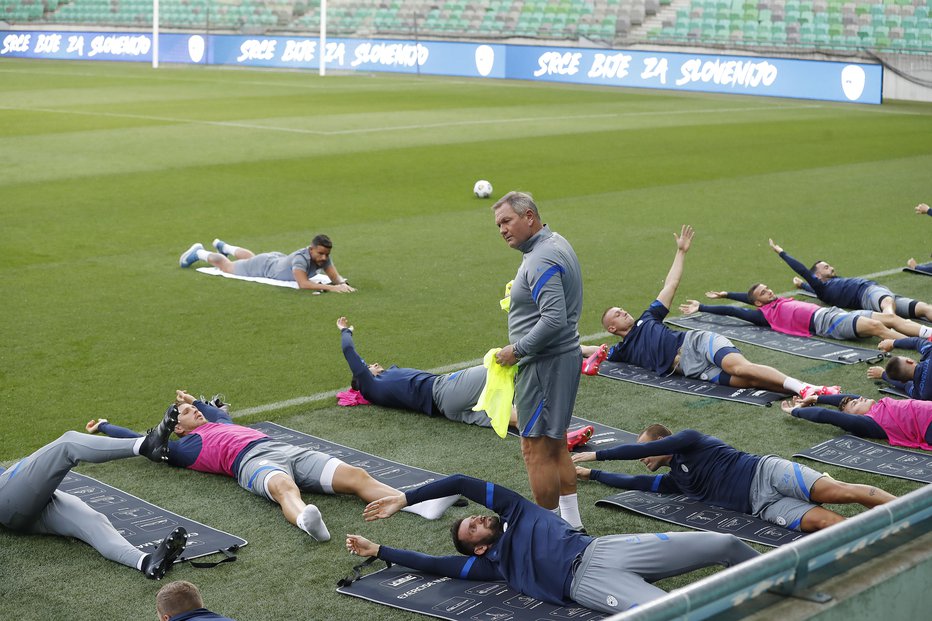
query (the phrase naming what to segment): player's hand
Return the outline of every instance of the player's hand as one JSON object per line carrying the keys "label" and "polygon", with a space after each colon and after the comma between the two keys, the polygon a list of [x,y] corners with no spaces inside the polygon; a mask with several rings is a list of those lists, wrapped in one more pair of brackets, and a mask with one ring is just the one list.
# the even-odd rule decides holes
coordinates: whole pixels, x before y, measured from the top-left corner
{"label": "player's hand", "polygon": [[88,433],[93,434],[97,434],[99,431],[99,426],[100,424],[108,422],[107,419],[100,418],[102,419],[92,419],[86,424],[85,428]]}
{"label": "player's hand", "polygon": [[792,281],[795,287],[801,289],[802,289],[805,282],[802,278],[801,278],[797,276],[793,277]]}
{"label": "player's hand", "polygon": [[577,466],[575,468],[577,478],[580,480],[590,480],[591,469],[586,468]]}
{"label": "player's hand", "polygon": [[694,229],[689,225],[683,225],[679,235],[674,234],[678,250],[684,252],[688,252],[694,235]]}
{"label": "player's hand", "polygon": [[575,463],[592,461],[596,461],[596,454],[592,451],[587,452],[580,452],[571,454],[571,458],[574,464]]}
{"label": "player's hand", "polygon": [[867,371],[867,377],[874,380],[883,379],[884,368],[877,366],[871,366]]}
{"label": "player's hand", "polygon": [[877,348],[880,350],[888,353],[894,349],[894,339],[883,339],[878,343]]}
{"label": "player's hand", "polygon": [[185,390],[176,390],[176,403],[182,403],[193,404],[196,399]]}
{"label": "player's hand", "polygon": [[727,298],[727,291],[707,291],[705,294],[706,297],[712,299],[720,299]]}
{"label": "player's hand", "polygon": [[332,292],[343,293],[349,293],[354,292],[357,290],[348,284],[344,282],[339,284],[330,285],[327,290]]}
{"label": "player's hand", "polygon": [[930,208],[928,204],[923,203],[919,203],[915,208],[915,212],[918,214],[927,214]]}
{"label": "player's hand", "polygon": [[679,307],[680,312],[686,315],[694,314],[699,311],[700,303],[696,300],[687,300],[687,304],[681,304]]}
{"label": "player's hand", "polygon": [[390,517],[408,505],[404,494],[399,494],[385,497],[371,502],[366,506],[363,513],[365,521],[374,521],[380,519],[385,519]]}
{"label": "player's hand", "polygon": [[772,238],[768,240],[770,248],[776,253],[779,254],[783,252],[783,248],[777,244],[776,244]]}
{"label": "player's hand", "polygon": [[373,542],[359,535],[346,534],[346,548],[351,554],[363,557],[370,557],[377,556],[379,551],[380,545]]}
{"label": "player's hand", "polygon": [[354,331],[354,327],[350,325],[349,321],[345,316],[341,316],[336,323],[337,327],[342,331],[344,329],[349,329],[351,332]]}
{"label": "player's hand", "polygon": [[514,345],[508,345],[495,354],[495,357],[498,363],[502,366],[514,366],[518,361],[514,354]]}
{"label": "player's hand", "polygon": [[781,401],[781,410],[787,414],[791,414],[796,407],[800,407],[795,400],[791,399]]}

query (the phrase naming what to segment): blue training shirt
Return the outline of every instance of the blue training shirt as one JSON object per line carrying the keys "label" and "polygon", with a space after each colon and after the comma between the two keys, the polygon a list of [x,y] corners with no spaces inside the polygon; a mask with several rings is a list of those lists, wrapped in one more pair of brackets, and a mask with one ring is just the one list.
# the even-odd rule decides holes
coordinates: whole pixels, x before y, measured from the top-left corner
{"label": "blue training shirt", "polygon": [[799,275],[807,282],[803,288],[813,293],[821,300],[831,305],[849,309],[860,309],[862,294],[865,289],[876,284],[876,282],[862,278],[846,277],[836,277],[823,281],[817,278],[812,271],[797,260],[785,252],[781,252],[779,256]]}
{"label": "blue training shirt", "polygon": [[676,356],[685,340],[686,332],[671,330],[662,323],[669,311],[659,300],[655,300],[638,319],[632,329],[623,339],[609,350],[608,360],[628,363],[651,370],[659,375],[664,375],[671,371]]}
{"label": "blue training shirt", "polygon": [[919,400],[932,400],[932,341],[919,337],[909,337],[901,339],[895,339],[894,348],[905,349],[912,349],[920,353],[921,358],[917,366],[912,380],[905,382],[894,380],[883,374],[883,379],[890,384],[904,391],[911,398]]}
{"label": "blue training shirt", "polygon": [[393,366],[376,376],[371,373],[366,363],[355,350],[351,330],[344,329],[341,336],[342,350],[362,395],[369,401],[377,405],[417,411],[433,416],[440,414],[433,400],[433,388],[437,375],[416,369]]}
{"label": "blue training shirt", "polygon": [[750,513],[750,485],[761,457],[737,450],[716,437],[703,434],[695,430],[687,429],[662,439],[639,444],[628,444],[596,452],[596,460],[634,460],[654,456],[672,455],[669,472],[661,475],[613,475],[599,471],[597,480],[618,487],[663,492],[679,492],[702,501],[745,513]]}
{"label": "blue training shirt", "polygon": [[502,521],[505,533],[483,555],[466,557],[461,555],[438,557],[381,545],[379,558],[415,569],[453,578],[488,581],[504,579],[510,587],[524,594],[555,605],[567,605],[573,603],[569,596],[573,576],[572,565],[594,539],[573,530],[565,520],[508,489],[479,479],[457,474],[405,493],[409,506],[426,500],[460,494],[496,512]]}

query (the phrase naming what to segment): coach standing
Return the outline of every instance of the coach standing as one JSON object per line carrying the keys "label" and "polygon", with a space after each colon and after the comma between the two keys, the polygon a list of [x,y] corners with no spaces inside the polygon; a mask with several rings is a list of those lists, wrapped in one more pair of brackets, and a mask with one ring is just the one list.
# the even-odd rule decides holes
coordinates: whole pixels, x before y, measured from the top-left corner
{"label": "coach standing", "polygon": [[582,276],[577,256],[568,241],[542,224],[537,206],[529,194],[510,191],[493,206],[496,225],[507,244],[524,254],[512,287],[508,326],[510,343],[496,355],[499,363],[506,366],[519,365],[516,382],[515,398],[522,449],[531,488],[537,504],[560,514],[573,528],[582,528],[576,493],[575,469],[566,447],[566,434],[571,418],[579,383],[582,356],[580,350],[578,323],[582,308]]}

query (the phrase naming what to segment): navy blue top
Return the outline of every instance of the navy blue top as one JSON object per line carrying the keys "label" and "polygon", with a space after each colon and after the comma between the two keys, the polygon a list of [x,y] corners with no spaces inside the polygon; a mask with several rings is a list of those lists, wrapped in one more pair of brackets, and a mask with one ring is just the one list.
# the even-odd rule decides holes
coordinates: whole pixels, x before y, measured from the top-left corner
{"label": "navy blue top", "polygon": [[898,381],[890,378],[884,373],[883,380],[903,391],[911,398],[919,400],[932,400],[932,373],[930,360],[932,356],[932,341],[919,337],[909,337],[901,339],[895,339],[894,348],[905,349],[911,349],[919,352],[921,356],[920,362],[918,363],[912,380],[905,382]]}
{"label": "navy blue top", "polygon": [[348,328],[342,330],[341,340],[343,353],[349,365],[361,393],[368,401],[381,406],[418,411],[433,416],[440,414],[433,400],[433,388],[437,375],[416,369],[393,366],[376,376],[371,373],[366,363],[355,350],[351,332]]}
{"label": "navy blue top", "polygon": [[199,608],[194,610],[189,611],[170,617],[169,621],[198,621],[202,620],[225,621],[235,621],[228,617],[220,615],[204,608]]}
{"label": "navy blue top", "polygon": [[662,439],[639,444],[628,444],[595,452],[597,460],[637,460],[645,457],[671,455],[670,472],[660,475],[614,475],[600,471],[596,480],[618,487],[664,492],[679,492],[694,498],[729,509],[747,513],[751,510],[749,494],[751,482],[761,457],[737,450],[716,437],[706,435],[690,428]]}
{"label": "navy blue top", "polygon": [[758,309],[745,308],[728,305],[713,305],[699,304],[699,310],[710,314],[732,316],[756,325],[763,327],[771,327],[763,313]]}
{"label": "navy blue top", "polygon": [[675,358],[686,336],[685,332],[671,330],[662,323],[669,311],[659,300],[655,300],[639,318],[626,336],[609,350],[608,360],[629,363],[652,371],[659,375],[668,374],[672,369]]}
{"label": "navy blue top", "polygon": [[[167,463],[175,466],[187,468],[196,462],[202,449],[202,439],[199,434],[190,434],[168,443],[169,450]],[[209,422],[229,424],[234,424],[228,412],[198,400],[193,404],[204,416]],[[142,435],[135,431],[106,422],[99,425],[97,430],[110,437],[128,438],[141,437]],[[249,443],[239,453],[234,461],[232,468],[234,477],[238,476],[242,456],[259,443],[269,441],[271,438],[263,438]]]}
{"label": "navy blue top", "polygon": [[573,564],[594,539],[573,530],[565,520],[508,489],[482,480],[462,475],[454,475],[405,493],[409,505],[426,500],[459,494],[496,512],[502,521],[505,533],[483,555],[466,557],[461,555],[440,557],[380,546],[379,558],[415,569],[453,578],[487,581],[504,579],[510,587],[524,594],[555,605],[566,605],[573,602],[569,596],[573,575]]}
{"label": "navy blue top", "polygon": [[817,278],[811,270],[785,252],[781,252],[779,256],[798,274],[806,281],[803,288],[816,294],[819,299],[833,306],[851,309],[860,309],[863,290],[877,283],[863,278],[836,277],[823,281]]}

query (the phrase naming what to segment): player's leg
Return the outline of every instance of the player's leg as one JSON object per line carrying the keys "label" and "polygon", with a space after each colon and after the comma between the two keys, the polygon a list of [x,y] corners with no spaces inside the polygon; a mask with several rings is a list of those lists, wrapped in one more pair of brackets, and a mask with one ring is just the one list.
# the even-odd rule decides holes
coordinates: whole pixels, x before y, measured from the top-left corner
{"label": "player's leg", "polygon": [[[871,317],[861,316],[857,316],[855,320],[854,327],[858,336],[871,336],[878,337],[882,339],[897,339],[902,338],[906,335],[889,326],[889,322],[895,322],[895,320],[905,321],[895,315],[880,313],[873,313]],[[881,321],[876,318],[886,317],[886,321]]]}
{"label": "player's leg", "polygon": [[804,514],[799,525],[800,532],[815,532],[844,521],[844,517],[830,510],[820,506],[812,508]]}
{"label": "player's leg", "polygon": [[721,359],[721,369],[730,376],[729,386],[738,387],[756,387],[779,392],[784,389],[788,378],[785,374],[772,367],[753,363],[748,360],[739,352],[730,352]]}
{"label": "player's leg", "polygon": [[[924,338],[929,338],[932,334],[932,327],[925,326],[896,315],[892,315],[880,313],[873,313],[871,316],[872,319],[879,321],[889,328],[908,337],[917,336]],[[892,337],[883,337],[886,338],[894,338]]]}
{"label": "player's leg", "polygon": [[[358,497],[367,503],[388,496],[395,496],[403,493],[398,490],[373,478],[370,474],[361,468],[349,465],[337,459],[332,459],[326,466],[321,475],[321,486],[326,493],[350,494]],[[428,519],[438,519],[458,498],[458,494],[447,497],[429,500],[406,507],[405,511],[419,515]]]}
{"label": "player's leg", "polygon": [[827,476],[823,476],[814,483],[810,490],[810,498],[815,502],[833,504],[850,504],[855,503],[870,508],[895,500],[895,496],[874,486],[859,484],[852,484],[839,481]]}

